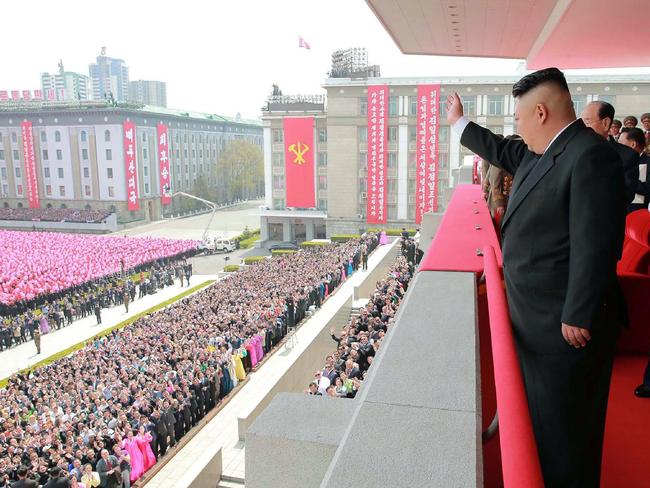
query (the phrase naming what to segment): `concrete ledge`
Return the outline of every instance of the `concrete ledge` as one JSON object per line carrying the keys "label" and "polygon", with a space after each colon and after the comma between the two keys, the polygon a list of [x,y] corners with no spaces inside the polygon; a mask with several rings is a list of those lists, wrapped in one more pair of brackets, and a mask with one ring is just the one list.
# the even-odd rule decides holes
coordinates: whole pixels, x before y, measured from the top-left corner
{"label": "concrete ledge", "polygon": [[352,415],[355,405],[355,401],[296,394],[283,393],[278,395],[269,406],[251,426],[246,435],[246,488],[267,488],[271,487],[294,488],[314,488],[318,487],[344,434],[347,419]]}

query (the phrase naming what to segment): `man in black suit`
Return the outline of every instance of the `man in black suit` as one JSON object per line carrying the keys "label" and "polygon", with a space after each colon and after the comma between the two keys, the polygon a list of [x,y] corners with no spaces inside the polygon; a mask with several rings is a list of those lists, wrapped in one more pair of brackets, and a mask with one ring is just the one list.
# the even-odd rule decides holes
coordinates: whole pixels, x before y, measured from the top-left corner
{"label": "man in black suit", "polygon": [[616,276],[616,263],[621,253],[625,221],[625,193],[622,163],[612,146],[577,119],[564,75],[554,67],[529,74],[513,85],[513,95],[516,100],[515,120],[523,141],[503,139],[463,117],[462,103],[457,93],[447,97],[447,119],[456,132],[461,134],[461,144],[515,176],[509,204],[502,222],[504,272],[510,312],[542,470],[546,487],[590,488],[599,486],[601,456],[607,400],[615,345],[620,326],[625,320],[625,307]]}
{"label": "man in black suit", "polygon": [[593,130],[602,137],[608,140],[619,156],[623,164],[626,192],[626,202],[629,206],[635,198],[635,191],[639,177],[639,155],[631,148],[617,141],[609,135],[615,114],[615,108],[610,104],[603,101],[595,101],[588,104],[582,112],[581,117],[585,125]]}
{"label": "man in black suit", "polygon": [[59,466],[55,466],[49,470],[50,477],[48,481],[44,486],[44,488],[68,488],[71,486],[70,481],[65,473],[61,469]]}
{"label": "man in black suit", "polygon": [[29,473],[29,469],[23,465],[18,468],[16,473],[19,480],[11,484],[11,488],[38,488],[39,484],[34,480],[28,478]]}
{"label": "man in black suit", "polygon": [[644,153],[645,147],[645,137],[642,130],[638,128],[626,128],[621,129],[619,141],[633,150],[637,156],[637,176],[634,187],[634,198],[628,209],[629,212],[643,209],[647,209],[650,202],[650,182],[648,178],[648,163],[650,158]]}

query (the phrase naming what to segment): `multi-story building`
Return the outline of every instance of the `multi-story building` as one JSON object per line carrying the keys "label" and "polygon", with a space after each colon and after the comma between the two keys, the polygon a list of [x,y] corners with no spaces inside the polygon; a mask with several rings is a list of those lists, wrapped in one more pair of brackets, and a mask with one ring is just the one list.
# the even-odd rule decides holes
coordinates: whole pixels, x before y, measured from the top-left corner
{"label": "multi-story building", "polygon": [[[118,220],[122,222],[140,219],[156,220],[162,215],[157,126],[163,123],[168,129],[168,151],[171,186],[172,191],[190,191],[198,178],[204,178],[209,186],[217,186],[217,167],[220,155],[231,141],[242,139],[262,147],[262,129],[259,121],[234,119],[213,114],[175,111],[169,109],[110,107],[101,102],[85,102],[82,107],[74,103],[62,108],[60,103],[50,107],[45,101],[40,107],[35,102],[21,110],[0,107],[0,205],[13,208],[27,206],[27,174],[21,128],[22,122],[31,122],[37,188],[41,207],[54,207],[111,209],[117,212]],[[127,120],[135,125],[135,157],[140,210],[128,211],[126,181],[124,124]]]}
{"label": "multi-story building", "polygon": [[125,64],[125,60],[113,58],[104,55],[102,50],[102,54],[96,58],[96,63],[90,64],[89,69],[90,76],[92,83],[93,100],[103,100],[112,94],[114,100],[119,102],[128,100],[129,88],[129,69]]}
{"label": "multi-story building", "polygon": [[49,93],[53,93],[56,101],[88,100],[92,97],[90,77],[78,73],[67,71],[63,71],[55,74],[47,73],[41,73],[41,86],[44,97],[47,101]]}
{"label": "multi-story building", "polygon": [[[271,240],[307,239],[325,234],[353,233],[378,226],[366,223],[367,193],[368,86],[388,85],[387,130],[387,221],[383,228],[414,227],[416,211],[416,190],[417,86],[423,84],[440,84],[438,139],[438,176],[439,212],[443,212],[454,187],[472,171],[474,155],[460,144],[459,137],[451,130],[444,117],[446,95],[455,91],[461,95],[467,116],[496,133],[507,135],[516,133],[516,122],[514,118],[515,101],[511,94],[512,86],[518,77],[485,77],[459,78],[328,78],[323,85],[327,92],[327,107],[324,100],[319,106],[307,105],[299,98],[270,101],[263,110],[266,204],[261,220],[262,237]],[[287,209],[285,203],[285,171],[283,135],[283,120],[287,117],[311,115],[315,116],[316,174],[317,209]],[[568,78],[576,113],[580,114],[585,105],[594,100],[604,100],[614,104],[618,118],[650,111],[650,82],[642,76],[582,76]]]}
{"label": "multi-story building", "polygon": [[137,80],[129,82],[129,101],[142,103],[148,105],[162,107],[167,107],[166,83],[161,81],[149,80]]}

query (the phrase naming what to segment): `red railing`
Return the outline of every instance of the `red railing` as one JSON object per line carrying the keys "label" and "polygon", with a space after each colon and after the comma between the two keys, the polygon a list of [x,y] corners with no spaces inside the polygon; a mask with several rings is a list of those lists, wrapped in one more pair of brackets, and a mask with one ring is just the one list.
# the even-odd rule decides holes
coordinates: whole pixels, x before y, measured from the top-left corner
{"label": "red railing", "polygon": [[504,488],[543,488],[544,485],[524,387],[523,379],[516,352],[505,292],[503,288],[501,275],[494,248],[488,244],[483,247],[484,261],[484,270],[486,281],[490,328],[498,415],[503,478]]}

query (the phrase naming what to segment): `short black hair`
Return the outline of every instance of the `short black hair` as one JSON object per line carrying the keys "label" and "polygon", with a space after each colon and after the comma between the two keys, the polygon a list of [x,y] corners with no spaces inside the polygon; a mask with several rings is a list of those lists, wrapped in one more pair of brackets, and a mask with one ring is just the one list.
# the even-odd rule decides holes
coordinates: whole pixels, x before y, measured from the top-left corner
{"label": "short black hair", "polygon": [[597,114],[599,119],[601,120],[608,117],[613,124],[615,113],[615,108],[609,103],[605,101],[595,101],[598,105],[598,110]]}
{"label": "short black hair", "polygon": [[617,127],[621,128],[623,124],[622,123],[620,120],[616,119],[614,119],[611,125],[614,126],[619,126]]}
{"label": "short black hair", "polygon": [[569,92],[568,84],[564,75],[558,68],[552,67],[536,71],[525,76],[515,83],[512,90],[512,95],[516,98],[522,96],[538,86],[549,83],[553,83],[554,84],[564,91]]}
{"label": "short black hair", "polygon": [[645,113],[641,115],[641,121],[643,121],[645,119],[650,119],[650,113]]}
{"label": "short black hair", "polygon": [[22,477],[26,477],[29,471],[28,467],[24,465],[22,465],[18,467],[17,472],[17,476]]}
{"label": "short black hair", "polygon": [[624,123],[629,120],[633,122],[635,126],[638,125],[638,120],[635,116],[629,115],[631,116],[626,116],[623,121]]}
{"label": "short black hair", "polygon": [[627,138],[633,141],[641,148],[645,147],[645,137],[643,131],[639,128],[636,127],[632,128],[625,127],[621,129],[621,133],[627,133]]}

